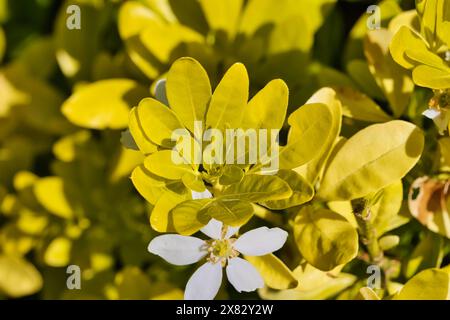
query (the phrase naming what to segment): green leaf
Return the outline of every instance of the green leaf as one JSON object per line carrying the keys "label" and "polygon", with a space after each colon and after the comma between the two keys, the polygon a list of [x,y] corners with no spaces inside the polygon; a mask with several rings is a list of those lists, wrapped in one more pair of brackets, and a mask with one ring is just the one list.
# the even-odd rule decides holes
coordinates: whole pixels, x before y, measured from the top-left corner
{"label": "green leaf", "polygon": [[265,284],[269,287],[276,290],[283,290],[295,288],[298,284],[298,282],[291,270],[285,265],[281,259],[272,254],[258,257],[246,256],[245,259],[249,261],[258,271],[264,280]]}
{"label": "green leaf", "polygon": [[385,99],[384,94],[379,86],[375,80],[369,68],[367,57],[364,57],[364,59],[355,59],[348,62],[346,66],[346,70],[349,75],[354,82],[351,87],[351,88],[360,90],[364,93],[370,97],[374,99],[383,100]]}
{"label": "green leaf", "polygon": [[191,29],[186,26],[174,23],[166,24],[168,23],[161,23],[158,21],[148,21],[144,30],[139,35],[139,39],[141,43],[152,55],[156,59],[156,63],[163,64],[170,64],[174,59],[173,57],[187,56],[186,45],[188,43],[192,44],[196,43],[200,44],[204,42],[204,39],[202,35]]}
{"label": "green leaf", "polygon": [[0,255],[0,292],[1,292],[12,298],[18,298],[30,295],[36,293],[42,288],[43,280],[39,272],[33,265],[22,258],[8,255]]}
{"label": "green leaf", "polygon": [[174,63],[168,73],[166,87],[167,97],[169,101],[170,107],[176,114],[187,129],[194,133],[194,121],[204,121],[208,104],[211,98],[211,87],[207,73],[197,61],[191,58],[181,58]]}
{"label": "green leaf", "polygon": [[423,64],[438,67],[445,67],[445,65],[441,58],[429,50],[426,43],[417,33],[406,26],[402,26],[394,36],[390,45],[390,51],[393,59],[402,66],[407,69],[412,69],[420,64]]}
{"label": "green leaf", "polygon": [[130,108],[135,105],[143,98],[148,95],[147,90],[136,82],[128,79],[112,79],[99,81],[82,87],[71,95],[69,99],[65,101],[62,107],[63,114],[73,123],[82,127],[94,129],[122,129],[127,127]]}
{"label": "green leaf", "polygon": [[[247,5],[243,13],[240,25],[240,31],[247,35],[251,35],[264,26],[272,24],[276,25],[293,16],[301,16],[305,18],[308,29],[313,34],[321,25],[327,14],[333,7],[335,0],[304,0],[300,2],[296,0],[250,0]],[[308,11],[308,15],[304,13]]]}
{"label": "green leaf", "polygon": [[158,232],[177,232],[174,223],[183,223],[183,219],[177,218],[175,219],[171,211],[179,204],[184,202],[192,198],[187,193],[179,194],[171,191],[167,191],[160,196],[153,209],[150,216],[150,223],[153,229]]}
{"label": "green leaf", "polygon": [[206,188],[205,187],[202,177],[200,173],[189,172],[189,173],[184,174],[181,178],[182,181],[185,186],[189,189],[198,192],[204,192]]}
{"label": "green leaf", "polygon": [[221,199],[236,200],[245,200],[253,202],[257,202],[275,200],[279,200],[287,198],[292,195],[292,191],[287,183],[280,178],[275,176],[250,174],[245,176],[241,181],[226,188],[220,196]]}
{"label": "green leaf", "polygon": [[181,194],[185,190],[185,186],[178,180],[168,180],[157,176],[145,169],[144,165],[140,165],[133,170],[131,177],[134,186],[143,197],[150,203],[154,205],[165,192],[170,191]]}
{"label": "green leaf", "polygon": [[293,169],[305,164],[317,156],[325,145],[331,132],[333,121],[333,116],[330,110],[325,104],[306,104],[290,115],[288,122],[291,127],[289,133],[287,145],[281,148],[279,152],[279,166],[283,169]]}
{"label": "green leaf", "polygon": [[225,199],[220,198],[209,205],[206,212],[211,217],[222,222],[226,225],[234,227],[239,227],[247,223],[253,215],[254,211],[253,207],[251,203],[245,200]]}
{"label": "green leaf", "polygon": [[400,117],[403,113],[408,105],[414,86],[412,79],[406,74],[405,70],[396,64],[390,55],[389,46],[392,40],[392,33],[386,29],[379,30],[374,30],[368,33],[365,39],[364,46],[365,52],[371,73],[387,99],[395,117]]}
{"label": "green leaf", "polygon": [[320,179],[325,168],[325,164],[330,156],[334,145],[341,131],[342,119],[342,108],[341,103],[337,96],[336,92],[330,88],[323,88],[318,91],[308,100],[307,104],[321,103],[327,106],[332,115],[332,124],[330,130],[330,134],[327,139],[321,153],[315,158],[302,167],[296,168],[293,170],[305,177],[313,185]]}
{"label": "green leaf", "polygon": [[389,235],[381,237],[378,241],[381,249],[381,250],[386,251],[395,248],[400,242],[400,237],[395,235]]}
{"label": "green leaf", "polygon": [[421,65],[413,69],[413,77],[414,81],[417,85],[434,89],[438,90],[439,89],[446,89],[450,87],[450,67],[443,67],[437,68],[433,66]]}
{"label": "green leaf", "polygon": [[402,121],[393,121],[382,124],[372,125],[360,131],[347,141],[332,159],[325,174],[318,194],[321,198],[329,200],[350,200],[366,196],[383,188],[404,177],[415,165],[419,159],[423,150],[424,140],[423,134],[415,125]]}
{"label": "green leaf", "polygon": [[298,282],[298,287],[294,289],[278,291],[270,290],[265,288],[260,290],[259,293],[263,299],[274,300],[319,300],[328,299],[334,297],[343,290],[351,286],[357,279],[354,275],[332,271],[326,272],[321,271],[306,263],[303,263],[294,270],[294,274]]}
{"label": "green leaf", "polygon": [[172,159],[172,154],[177,151],[172,150],[161,150],[163,151],[158,151],[150,155],[145,159],[144,164],[145,168],[152,173],[160,177],[171,180],[181,180],[185,174],[194,174],[194,170],[191,165],[185,164],[175,164]]}
{"label": "green leaf", "polygon": [[350,118],[363,121],[370,122],[383,122],[390,121],[392,118],[383,111],[381,107],[368,96],[350,87],[336,87],[336,94],[337,98],[341,101],[342,105],[343,115]]}
{"label": "green leaf", "polygon": [[44,208],[53,214],[65,219],[70,219],[73,217],[74,213],[71,206],[69,201],[66,195],[66,191],[64,188],[64,181],[59,177],[47,177],[38,180],[34,185],[33,189],[37,200]]}
{"label": "green leaf", "polygon": [[250,100],[245,110],[243,121],[243,127],[246,128],[258,129],[262,128],[267,129],[282,129],[285,120],[289,98],[289,90],[284,81],[278,79],[270,82]]}
{"label": "green leaf", "polygon": [[120,272],[116,278],[118,294],[120,299],[125,300],[149,300],[151,295],[152,289],[152,285],[147,275],[137,267],[127,267]]}
{"label": "green leaf", "polygon": [[249,78],[244,64],[236,63],[228,70],[213,93],[207,114],[206,121],[206,126],[210,128],[223,130],[227,128],[235,129],[240,128],[245,109],[247,105],[249,93]]}
{"label": "green leaf", "polygon": [[44,256],[44,260],[46,264],[52,267],[63,267],[68,265],[70,261],[70,258],[72,246],[72,241],[64,237],[59,237],[52,240],[45,251]]}
{"label": "green leaf", "polygon": [[177,233],[184,235],[191,235],[197,232],[207,224],[211,218],[207,212],[210,206],[213,201],[212,199],[204,199],[200,200],[191,200],[182,202],[177,204],[172,210],[173,227]]}
{"label": "green leaf", "polygon": [[118,23],[119,33],[125,44],[128,56],[141,72],[151,79],[159,77],[161,65],[155,58],[143,45],[140,39],[139,35],[148,25],[157,24],[164,24],[163,19],[160,17],[146,6],[135,1],[130,2],[125,2],[119,9]]}
{"label": "green leaf", "polygon": [[230,0],[226,2],[219,0],[200,0],[200,4],[207,20],[211,30],[218,31],[224,31],[228,36],[229,41],[234,37],[240,16],[241,11],[243,4],[243,0]]}
{"label": "green leaf", "polygon": [[242,179],[244,176],[244,172],[240,167],[232,165],[226,165],[223,169],[222,173],[219,179],[219,183],[222,185],[227,186],[235,183],[239,183]]}
{"label": "green leaf", "polygon": [[141,119],[138,114],[138,108],[134,108],[130,111],[129,120],[129,131],[125,131],[123,135],[121,140],[123,145],[127,148],[137,149],[138,150],[145,155],[148,155],[157,151],[158,147],[155,143],[153,143],[149,137],[144,133],[149,130],[141,124]]}
{"label": "green leaf", "polygon": [[403,272],[406,278],[410,278],[417,273],[426,269],[439,267],[441,265],[444,255],[444,243],[443,238],[436,234],[431,232],[427,231],[419,243],[415,248],[408,260],[406,264],[403,265]]}
{"label": "green leaf", "polygon": [[303,204],[309,201],[313,198],[314,194],[314,190],[312,186],[301,176],[294,171],[290,170],[280,170],[276,176],[284,180],[288,184],[292,191],[292,196],[287,199],[281,200],[271,201],[267,201],[261,204],[272,210],[280,210],[285,209]]}
{"label": "green leaf", "polygon": [[362,298],[364,300],[381,300],[374,290],[369,287],[364,287],[360,289],[359,294]]}
{"label": "green leaf", "polygon": [[[59,134],[69,133],[72,127],[62,115],[60,110],[61,104],[64,100],[63,95],[54,87],[28,71],[22,63],[12,63],[0,71],[0,86],[2,94],[0,101],[0,118],[10,115],[14,112],[18,117],[22,123],[42,133]],[[17,121],[13,118],[9,118],[8,123],[13,124]],[[7,127],[3,122],[1,127]]]}
{"label": "green leaf", "polygon": [[377,232],[377,235],[380,236],[408,222],[408,218],[399,215],[400,210],[403,202],[403,186],[401,181],[397,181],[384,189],[379,200],[371,209],[373,225]]}
{"label": "green leaf", "polygon": [[406,283],[400,292],[395,298],[397,300],[449,300],[450,277],[449,272],[437,269],[428,269],[419,273]]}
{"label": "green leaf", "polygon": [[171,140],[173,135],[176,130],[183,130],[184,128],[176,114],[171,109],[154,99],[150,98],[146,98],[139,102],[138,107],[134,108],[130,116],[130,130],[138,146],[144,150],[152,151],[152,144],[156,144],[168,148],[172,148],[175,144],[175,142]]}
{"label": "green leaf", "polygon": [[340,265],[346,264],[356,257],[358,250],[358,235],[355,228],[342,216],[332,211],[325,209],[314,210],[310,207],[304,207],[299,213],[295,220],[294,232],[297,245],[302,255],[310,264],[319,269],[325,271],[329,271]]}

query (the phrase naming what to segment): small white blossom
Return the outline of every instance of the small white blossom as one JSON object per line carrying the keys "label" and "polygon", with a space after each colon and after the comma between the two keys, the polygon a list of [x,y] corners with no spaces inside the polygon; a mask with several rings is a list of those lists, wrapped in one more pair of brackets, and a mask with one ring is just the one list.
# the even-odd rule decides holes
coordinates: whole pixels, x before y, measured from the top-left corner
{"label": "small white blossom", "polygon": [[444,134],[444,132],[448,127],[450,119],[450,113],[447,109],[441,108],[437,109],[431,107],[424,112],[423,111],[423,115],[428,118],[432,120],[438,128],[440,134]]}
{"label": "small white blossom", "polygon": [[280,249],[286,241],[288,234],[283,229],[262,227],[247,232],[238,238],[232,237],[238,232],[238,228],[223,226],[222,222],[212,219],[201,231],[212,239],[207,241],[197,238],[172,234],[159,236],[151,241],[148,248],[149,252],[158,255],[170,263],[176,265],[187,265],[195,263],[206,256],[206,261],[191,277],[186,286],[184,298],[188,300],[207,300],[214,299],[218,292],[221,285],[223,274],[223,268],[225,268],[228,280],[238,292],[250,292],[263,287],[264,282],[259,273],[251,263],[237,256],[241,254],[251,256],[264,256]]}

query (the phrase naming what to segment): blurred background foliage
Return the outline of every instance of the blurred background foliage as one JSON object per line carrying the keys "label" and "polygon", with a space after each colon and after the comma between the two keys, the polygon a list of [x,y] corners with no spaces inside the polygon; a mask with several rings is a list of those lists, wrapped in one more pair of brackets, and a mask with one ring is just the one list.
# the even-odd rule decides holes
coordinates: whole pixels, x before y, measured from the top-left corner
{"label": "blurred background foliage", "polygon": [[[239,33],[235,30],[219,31],[229,27],[228,20],[240,16],[222,16],[220,10],[202,11],[196,0],[150,0],[132,1],[110,0],[0,0],[0,298],[70,298],[117,299],[182,298],[183,288],[192,267],[171,267],[145,250],[154,233],[148,223],[149,206],[135,191],[129,178],[132,169],[144,160],[139,152],[124,149],[120,143],[121,132],[128,126],[128,110],[141,99],[152,94],[155,81],[164,76],[173,61],[182,56],[191,55],[205,66],[214,85],[223,74],[236,60],[245,63],[250,73],[253,94],[273,78],[284,78],[290,89],[290,111],[301,105],[322,86],[334,86],[342,102],[345,117],[342,135],[348,137],[368,124],[396,119],[408,119],[426,130],[430,138],[438,134],[431,121],[423,120],[421,114],[432,94],[430,90],[414,88],[412,81],[400,67],[393,72],[401,76],[406,89],[399,94],[384,86],[383,80],[372,76],[380,73],[372,62],[381,58],[372,56],[371,44],[382,46],[383,38],[366,38],[367,7],[375,1],[350,0],[268,1],[265,10],[258,1],[243,1],[248,11]],[[415,220],[407,218],[393,234],[400,236],[400,244],[391,251],[396,261],[408,261],[411,254],[421,261],[402,271],[395,262],[390,268],[400,282],[425,269],[442,265],[448,257],[448,240],[426,230]],[[295,295],[296,299],[355,298],[366,277],[364,262],[355,259],[338,278],[314,269],[306,272],[311,266],[298,267],[294,272],[312,283],[323,285]],[[414,9],[414,0],[381,1],[382,26],[392,33],[396,26],[388,24],[402,11]],[[66,286],[66,267],[72,264],[80,265],[82,272],[82,290],[68,290]],[[81,7],[82,30],[68,30],[66,9],[71,3]],[[414,178],[429,173],[433,158],[424,158],[406,183],[405,195]],[[433,137],[423,153],[435,154],[437,146]],[[297,8],[290,19],[282,20],[284,8]],[[233,291],[221,290],[219,298],[238,297]],[[266,298],[280,298],[268,290],[260,294]],[[238,298],[256,298],[256,292]],[[226,1],[214,1],[226,6]]]}

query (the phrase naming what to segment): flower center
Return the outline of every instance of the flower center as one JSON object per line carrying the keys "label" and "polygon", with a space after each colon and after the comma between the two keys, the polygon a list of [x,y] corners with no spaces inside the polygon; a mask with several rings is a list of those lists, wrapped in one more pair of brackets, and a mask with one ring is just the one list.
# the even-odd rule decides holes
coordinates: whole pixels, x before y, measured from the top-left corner
{"label": "flower center", "polygon": [[208,260],[214,263],[221,262],[224,266],[228,258],[238,257],[239,253],[233,248],[233,243],[237,240],[233,238],[228,239],[214,240],[208,243],[208,251],[210,254]]}

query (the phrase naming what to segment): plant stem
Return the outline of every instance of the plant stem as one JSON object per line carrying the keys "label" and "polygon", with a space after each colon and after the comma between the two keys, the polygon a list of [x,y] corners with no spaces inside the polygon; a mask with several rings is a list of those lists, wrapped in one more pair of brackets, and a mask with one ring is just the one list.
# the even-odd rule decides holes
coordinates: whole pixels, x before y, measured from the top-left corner
{"label": "plant stem", "polygon": [[371,208],[367,207],[364,199],[358,199],[352,201],[352,205],[355,217],[359,227],[360,235],[361,235],[363,244],[366,246],[371,262],[375,264],[379,265],[383,259],[384,255],[383,251],[379,246],[377,233],[375,228],[373,225]]}

